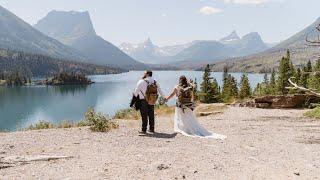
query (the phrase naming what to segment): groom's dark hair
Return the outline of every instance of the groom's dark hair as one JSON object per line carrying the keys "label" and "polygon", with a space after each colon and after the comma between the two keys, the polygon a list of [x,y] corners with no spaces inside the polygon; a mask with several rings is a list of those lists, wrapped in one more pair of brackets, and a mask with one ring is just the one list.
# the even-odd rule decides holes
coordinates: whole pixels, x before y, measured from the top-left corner
{"label": "groom's dark hair", "polygon": [[147,70],[146,73],[149,77],[152,77],[153,73],[151,70]]}

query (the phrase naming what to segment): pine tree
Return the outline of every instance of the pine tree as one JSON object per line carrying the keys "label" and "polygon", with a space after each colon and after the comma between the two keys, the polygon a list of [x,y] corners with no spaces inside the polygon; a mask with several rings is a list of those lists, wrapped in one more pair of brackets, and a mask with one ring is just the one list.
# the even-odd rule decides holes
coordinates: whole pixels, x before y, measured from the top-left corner
{"label": "pine tree", "polygon": [[299,79],[300,81],[301,75],[301,69],[299,68],[297,68],[297,73],[295,75],[295,81],[299,84],[300,84]]}
{"label": "pine tree", "polygon": [[289,86],[289,81],[288,81],[291,76],[292,78],[292,68],[291,66],[290,53],[288,49],[287,53],[287,57],[283,57],[280,62],[279,71],[279,76],[277,82],[277,88],[278,92],[284,95],[288,94],[288,90],[285,88]]}
{"label": "pine tree", "polygon": [[237,83],[236,79],[230,74],[228,74],[227,78],[225,78],[223,85],[222,93],[221,95],[224,102],[229,102],[238,96],[238,92]]}
{"label": "pine tree", "polygon": [[291,77],[295,77],[297,72],[297,71],[291,60],[292,59],[289,59],[290,63],[290,75]]}
{"label": "pine tree", "polygon": [[238,95],[238,88],[237,84],[238,86],[236,78],[230,75],[231,89],[231,93],[232,97],[237,97]]}
{"label": "pine tree", "polygon": [[288,48],[286,52],[286,57],[287,59],[291,59],[290,50]]}
{"label": "pine tree", "polygon": [[225,84],[226,79],[227,81],[228,75],[228,67],[226,66],[224,66],[223,71],[223,81]]}
{"label": "pine tree", "polygon": [[267,86],[269,83],[268,74],[266,72],[264,75],[264,82]]}
{"label": "pine tree", "polygon": [[222,90],[222,94],[221,95],[224,102],[228,101],[230,98],[230,84],[228,80],[228,77],[227,77],[225,78],[224,78]]}
{"label": "pine tree", "polygon": [[207,65],[204,71],[203,78],[203,82],[201,84],[201,91],[203,92],[207,92],[209,88],[210,84],[210,79],[211,79],[210,75],[211,77],[210,69],[209,65]]}
{"label": "pine tree", "polygon": [[214,78],[213,77],[211,84],[210,91],[209,89],[209,94],[211,94],[211,98],[210,101],[211,103],[215,103],[220,102],[220,88],[218,84],[216,79]]}
{"label": "pine tree", "polygon": [[319,73],[320,69],[320,56],[319,56],[316,62],[315,69],[314,67],[315,71],[318,71]]}
{"label": "pine tree", "polygon": [[320,72],[319,74],[320,66],[320,58],[319,58],[316,63],[313,69],[314,69],[314,73],[311,73],[311,75],[309,75],[308,84],[308,88],[320,91]]}
{"label": "pine tree", "polygon": [[301,85],[303,87],[307,88],[307,87],[309,76],[308,72],[307,71],[306,72],[307,68],[303,68],[302,72],[301,70],[301,75],[299,81],[299,85]]}
{"label": "pine tree", "polygon": [[309,60],[307,64],[305,72],[312,72],[312,64],[310,60]]}
{"label": "pine tree", "polygon": [[320,74],[318,73],[315,74],[311,76],[310,77],[308,80],[308,88],[320,91]]}
{"label": "pine tree", "polygon": [[194,100],[198,100],[198,87],[197,80],[196,77],[194,81],[192,81],[194,85],[193,89],[194,99]]}
{"label": "pine tree", "polygon": [[276,76],[275,78],[276,74],[274,69],[273,69],[271,74],[269,86],[268,88],[270,89],[270,94],[273,95],[277,94],[276,85]]}
{"label": "pine tree", "polygon": [[286,58],[287,62],[289,65],[289,73],[288,71],[289,75],[287,76],[291,77],[294,77],[296,73],[296,69],[294,65],[293,64],[292,60],[291,59],[290,50],[287,50],[287,53]]}
{"label": "pine tree", "polygon": [[261,85],[262,84],[258,83],[254,90],[254,95],[259,96],[263,95],[261,89]]}
{"label": "pine tree", "polygon": [[241,99],[247,98],[251,96],[251,89],[248,77],[247,75],[243,74],[241,78],[240,86],[239,97]]}
{"label": "pine tree", "polygon": [[210,67],[208,64],[204,70],[203,81],[200,88],[201,89],[201,93],[198,95],[202,96],[200,97],[200,101],[204,103],[213,103],[218,101],[219,93],[219,88],[216,80],[212,78],[211,79]]}

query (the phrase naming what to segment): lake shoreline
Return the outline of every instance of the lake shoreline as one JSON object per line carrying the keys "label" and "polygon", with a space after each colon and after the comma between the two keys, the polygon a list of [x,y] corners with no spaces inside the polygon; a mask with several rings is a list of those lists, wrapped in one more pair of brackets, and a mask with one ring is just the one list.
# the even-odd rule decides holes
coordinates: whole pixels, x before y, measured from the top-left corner
{"label": "lake shoreline", "polygon": [[[137,82],[143,75],[144,71],[132,71],[127,73],[92,76],[87,76],[95,83],[90,85],[82,86],[83,85],[72,86],[68,85],[58,86],[35,86],[13,87],[9,88],[5,87],[0,87],[0,96],[2,107],[0,110],[0,129],[16,130],[19,127],[24,128],[41,121],[47,121],[54,124],[58,124],[64,121],[74,121],[81,120],[88,107],[93,107],[97,112],[101,112],[112,117],[119,110],[129,108],[130,99]],[[164,94],[168,95],[178,82],[179,76],[184,75],[189,79],[196,80],[199,85],[201,85],[203,73],[196,71],[154,71],[154,77],[159,83]],[[263,81],[263,75],[252,74],[248,76],[252,84],[252,89],[258,83]],[[222,81],[223,73],[213,73],[212,77],[216,78],[220,86],[222,86]],[[233,74],[240,82],[241,74]],[[176,101],[172,100],[168,105],[174,105]]]}

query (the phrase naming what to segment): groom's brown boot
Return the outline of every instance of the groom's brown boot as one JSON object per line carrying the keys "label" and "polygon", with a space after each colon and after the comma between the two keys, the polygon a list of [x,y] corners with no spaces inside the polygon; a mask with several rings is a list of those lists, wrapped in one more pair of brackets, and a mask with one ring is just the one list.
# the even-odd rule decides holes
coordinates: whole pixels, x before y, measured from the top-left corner
{"label": "groom's brown boot", "polygon": [[155,133],[155,132],[154,128],[150,128],[149,132],[154,133]]}

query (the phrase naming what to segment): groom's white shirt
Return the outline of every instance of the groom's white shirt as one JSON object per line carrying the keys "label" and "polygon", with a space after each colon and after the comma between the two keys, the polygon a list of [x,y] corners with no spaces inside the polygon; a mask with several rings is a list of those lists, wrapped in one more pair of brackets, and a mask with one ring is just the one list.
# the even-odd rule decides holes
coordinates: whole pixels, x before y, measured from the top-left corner
{"label": "groom's white shirt", "polygon": [[[144,79],[138,81],[137,86],[134,92],[134,95],[137,96],[139,95],[140,100],[141,99],[145,99],[145,95],[147,90],[148,83],[154,83],[155,80],[151,77],[148,77]],[[160,85],[156,80],[156,84],[158,89],[159,94],[163,97],[165,97],[160,87]]]}

